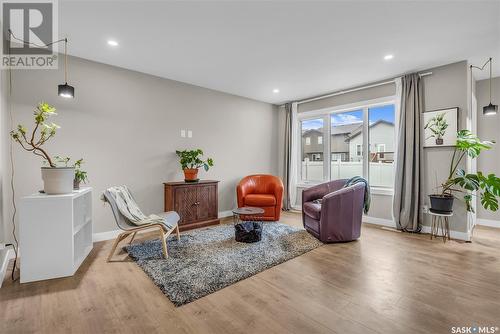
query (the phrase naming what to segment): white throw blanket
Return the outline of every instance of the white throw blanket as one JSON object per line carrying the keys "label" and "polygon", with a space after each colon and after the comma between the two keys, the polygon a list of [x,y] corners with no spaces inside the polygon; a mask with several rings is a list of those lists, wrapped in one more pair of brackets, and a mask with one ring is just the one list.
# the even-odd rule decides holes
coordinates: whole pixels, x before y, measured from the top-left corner
{"label": "white throw blanket", "polygon": [[170,229],[176,226],[165,219],[157,215],[151,215],[147,216],[141,211],[132,197],[127,187],[125,186],[114,186],[106,190],[112,194],[114,198],[119,211],[131,222],[136,225],[140,226],[145,224],[160,223],[164,225]]}

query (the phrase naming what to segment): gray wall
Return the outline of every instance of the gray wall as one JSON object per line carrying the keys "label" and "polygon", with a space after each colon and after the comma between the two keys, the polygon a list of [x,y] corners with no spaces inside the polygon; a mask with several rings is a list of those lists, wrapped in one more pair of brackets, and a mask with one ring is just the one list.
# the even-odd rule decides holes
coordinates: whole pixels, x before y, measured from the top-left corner
{"label": "gray wall", "polygon": [[[424,76],[424,101],[425,111],[454,107],[458,107],[459,118],[458,129],[465,129],[468,109],[468,74],[467,76],[468,69],[467,62],[464,61],[426,70],[432,72],[432,75]],[[436,192],[436,186],[440,185],[448,176],[450,163],[454,149],[451,147],[440,147],[436,148],[424,148],[424,188],[425,202],[429,203],[428,195]],[[465,233],[467,229],[466,212],[465,207],[461,201],[455,201],[454,208],[454,216],[451,221],[450,229],[456,231]],[[425,215],[424,225],[430,226],[430,220],[428,215]]]}
{"label": "gray wall", "polygon": [[8,80],[7,72],[3,70],[4,71],[0,71],[0,148],[0,156],[2,159],[0,165],[0,242],[11,239],[7,237],[9,228],[8,219],[5,209],[6,205],[8,205],[7,200],[3,195],[4,190],[8,185],[8,177],[6,174],[5,165],[7,162],[7,158],[6,160],[8,146],[6,145],[8,142],[5,134],[8,132],[8,127],[9,121],[7,111]]}
{"label": "gray wall", "polygon": [[[91,185],[94,189],[93,199],[94,211],[94,232],[102,232],[116,229],[109,207],[104,207],[99,199],[100,193],[111,185],[128,184],[144,212],[150,213],[163,211],[163,182],[183,179],[174,150],[188,148],[202,148],[208,157],[214,157],[215,165],[208,173],[202,171],[200,177],[219,180],[219,211],[230,210],[235,204],[235,187],[240,178],[251,173],[277,173],[277,109],[273,105],[119,68],[71,57],[69,61],[69,83],[76,87],[76,98],[67,100],[57,97],[57,86],[63,79],[62,71],[37,70],[15,72],[13,97],[15,122],[32,125],[32,110],[38,101],[44,100],[57,107],[59,114],[52,120],[61,126],[54,141],[47,146],[51,155],[62,155],[85,159]],[[15,153],[17,198],[34,192],[42,187],[40,172],[41,160],[16,147]],[[189,129],[193,131],[193,139],[180,138],[180,129]],[[4,188],[4,200],[10,197],[9,191]],[[3,154],[4,170],[7,159]],[[2,140],[7,140],[4,132]]]}
{"label": "gray wall", "polygon": [[[492,150],[483,152],[478,159],[478,170],[487,173],[493,173],[500,176],[500,114],[487,116],[483,116],[483,107],[489,104],[489,80],[476,81],[476,93],[478,109],[477,114],[478,136],[484,140],[494,140],[496,143]],[[477,208],[478,218],[500,221],[500,211],[495,212],[487,211],[478,203]],[[500,105],[500,77],[495,77],[492,82],[492,100],[493,104]]]}
{"label": "gray wall", "polygon": [[358,91],[335,96],[310,102],[301,104],[299,104],[298,109],[298,113],[314,110],[333,107],[363,101],[394,95],[395,93],[395,84],[389,84]]}

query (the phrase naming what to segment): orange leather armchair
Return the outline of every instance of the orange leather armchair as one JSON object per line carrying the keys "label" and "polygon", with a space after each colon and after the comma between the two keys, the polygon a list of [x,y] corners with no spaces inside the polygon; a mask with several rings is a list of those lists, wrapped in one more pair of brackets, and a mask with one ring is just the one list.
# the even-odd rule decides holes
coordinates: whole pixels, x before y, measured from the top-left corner
{"label": "orange leather armchair", "polygon": [[[262,220],[269,221],[279,221],[282,207],[283,188],[283,184],[280,178],[272,175],[263,174],[245,176],[237,186],[237,197],[238,207],[250,206],[264,209]],[[241,217],[246,219],[247,218],[252,219],[249,217]]]}

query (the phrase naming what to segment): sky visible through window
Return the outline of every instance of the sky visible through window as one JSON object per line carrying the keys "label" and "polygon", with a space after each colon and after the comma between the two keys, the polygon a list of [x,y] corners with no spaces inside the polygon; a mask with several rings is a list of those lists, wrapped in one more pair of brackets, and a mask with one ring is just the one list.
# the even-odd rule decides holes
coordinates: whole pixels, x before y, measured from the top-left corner
{"label": "sky visible through window", "polygon": [[[389,105],[380,106],[369,108],[369,118],[370,124],[378,120],[384,120],[394,124],[395,105],[391,104]],[[348,112],[333,114],[331,115],[332,126],[335,126],[360,122],[362,122],[363,113],[362,110],[357,110]],[[321,119],[302,120],[302,130],[319,129],[323,128],[323,120]]]}
{"label": "sky visible through window", "polygon": [[384,120],[391,123],[395,124],[395,105],[393,104],[389,104],[391,105],[387,105],[369,108],[369,119],[370,123],[372,123],[378,120]]}

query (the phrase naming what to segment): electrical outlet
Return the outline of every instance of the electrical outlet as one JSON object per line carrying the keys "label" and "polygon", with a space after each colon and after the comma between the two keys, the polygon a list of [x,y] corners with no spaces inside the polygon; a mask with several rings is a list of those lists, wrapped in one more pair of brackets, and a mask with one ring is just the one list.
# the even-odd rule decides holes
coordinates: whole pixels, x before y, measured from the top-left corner
{"label": "electrical outlet", "polygon": [[179,132],[181,133],[181,137],[184,138],[186,137],[186,130],[183,129]]}
{"label": "electrical outlet", "polygon": [[429,208],[428,205],[423,205],[422,208],[423,213],[428,213],[429,212]]}

